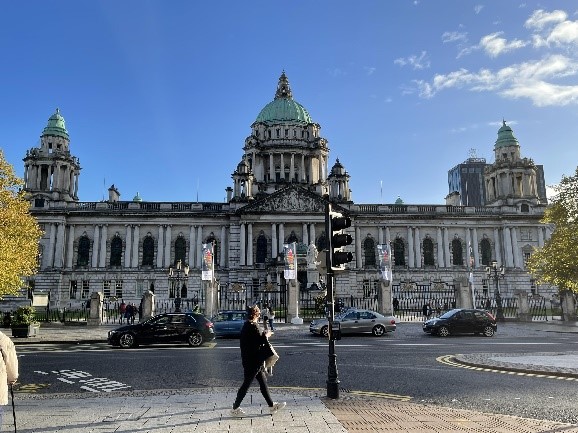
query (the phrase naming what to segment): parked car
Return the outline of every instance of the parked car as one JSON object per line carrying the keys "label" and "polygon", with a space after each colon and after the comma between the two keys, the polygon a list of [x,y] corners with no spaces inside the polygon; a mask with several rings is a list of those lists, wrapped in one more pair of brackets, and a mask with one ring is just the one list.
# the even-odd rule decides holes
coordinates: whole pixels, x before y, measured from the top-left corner
{"label": "parked car", "polygon": [[[371,333],[375,336],[381,336],[385,334],[396,330],[396,322],[394,316],[386,316],[374,311],[361,309],[349,308],[345,312],[335,316],[335,321],[340,323],[341,334]],[[329,324],[328,319],[318,319],[312,321],[310,325],[310,332],[316,335],[328,336],[329,330]]]}
{"label": "parked car", "polygon": [[144,322],[132,325],[125,325],[108,332],[108,343],[113,346],[119,346],[122,348],[129,348],[141,345],[160,343],[172,343],[185,342],[193,347],[197,347],[205,342],[212,341],[215,337],[214,327],[211,321],[206,318],[201,314],[195,313],[164,313],[153,317]]}
{"label": "parked car", "polygon": [[489,311],[478,309],[453,309],[448,311],[439,317],[428,320],[423,323],[423,331],[432,335],[437,335],[443,337],[456,334],[482,334],[487,337],[493,336],[497,330],[497,325],[496,320]]}
{"label": "parked car", "polygon": [[215,332],[217,338],[224,337],[240,337],[242,327],[247,319],[247,310],[224,310],[226,311],[221,311],[211,319],[214,326]]}

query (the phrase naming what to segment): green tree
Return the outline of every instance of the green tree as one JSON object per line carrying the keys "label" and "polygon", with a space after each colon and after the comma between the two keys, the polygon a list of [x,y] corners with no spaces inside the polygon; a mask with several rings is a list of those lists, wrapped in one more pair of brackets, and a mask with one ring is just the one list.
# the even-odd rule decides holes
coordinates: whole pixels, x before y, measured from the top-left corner
{"label": "green tree", "polygon": [[15,174],[13,168],[5,159],[2,150],[0,150],[0,299],[6,295],[14,295],[18,293],[22,285],[22,277],[32,275],[36,272],[39,241],[42,233],[35,218],[29,212],[29,202],[24,199],[24,194],[21,189],[23,182]]}
{"label": "green tree", "polygon": [[530,272],[540,284],[548,284],[557,286],[560,291],[569,290],[578,293],[578,168],[573,176],[563,176],[559,185],[555,187],[556,194],[550,205],[546,210],[542,222],[553,225],[554,229],[551,237],[547,240],[542,248],[536,249],[528,261],[527,266]]}

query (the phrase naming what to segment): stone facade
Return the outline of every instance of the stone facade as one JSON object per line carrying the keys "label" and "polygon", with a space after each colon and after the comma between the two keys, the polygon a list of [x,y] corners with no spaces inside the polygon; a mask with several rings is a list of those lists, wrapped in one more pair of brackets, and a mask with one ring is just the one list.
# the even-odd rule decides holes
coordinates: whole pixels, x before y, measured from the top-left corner
{"label": "stone facade", "polygon": [[95,292],[137,303],[150,289],[158,300],[171,298],[167,269],[179,260],[191,266],[184,297],[193,297],[205,290],[207,282],[201,279],[202,244],[215,244],[215,280],[222,287],[261,287],[268,283],[284,287],[282,252],[284,244],[296,242],[298,246],[298,279],[301,290],[319,283],[319,273],[308,269],[306,253],[312,242],[321,252],[326,240],[324,212],[326,201],[350,216],[353,222],[348,232],[354,240],[347,250],[353,252],[353,261],[336,278],[335,288],[337,296],[361,294],[368,287],[378,287],[381,283],[376,245],[391,245],[394,284],[404,281],[442,281],[449,282],[469,277],[475,286],[493,291],[493,281],[487,281],[486,266],[494,260],[506,267],[506,277],[499,283],[503,297],[515,291],[550,293],[552,288],[535,287],[524,266],[525,258],[550,237],[550,228],[540,223],[546,204],[538,195],[536,170],[532,160],[520,158],[519,145],[505,121],[496,143],[496,164],[487,165],[484,177],[489,205],[472,207],[455,205],[459,200],[437,205],[407,205],[399,200],[394,204],[357,204],[353,202],[348,173],[338,159],[330,171],[328,141],[320,136],[320,126],[312,121],[307,111],[293,99],[287,78],[283,72],[273,101],[260,112],[243,147],[242,158],[232,175],[233,187],[226,187],[227,203],[145,202],[137,195],[133,201],[121,201],[118,189],[112,185],[107,202],[79,202],[78,195],[79,160],[73,156],[63,118],[58,111],[51,118],[41,137],[41,147],[28,150],[25,159],[25,188],[31,203],[31,210],[45,232],[40,243],[40,272],[27,279],[31,293],[50,293],[50,305],[59,308],[86,301]]}

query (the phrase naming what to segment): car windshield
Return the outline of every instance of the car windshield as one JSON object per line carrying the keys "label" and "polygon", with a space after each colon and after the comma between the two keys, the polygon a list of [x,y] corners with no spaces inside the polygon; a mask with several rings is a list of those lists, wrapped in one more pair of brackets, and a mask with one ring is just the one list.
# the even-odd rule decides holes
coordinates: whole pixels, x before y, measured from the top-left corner
{"label": "car windshield", "polygon": [[452,310],[448,311],[440,316],[441,319],[446,319],[450,318],[460,310]]}

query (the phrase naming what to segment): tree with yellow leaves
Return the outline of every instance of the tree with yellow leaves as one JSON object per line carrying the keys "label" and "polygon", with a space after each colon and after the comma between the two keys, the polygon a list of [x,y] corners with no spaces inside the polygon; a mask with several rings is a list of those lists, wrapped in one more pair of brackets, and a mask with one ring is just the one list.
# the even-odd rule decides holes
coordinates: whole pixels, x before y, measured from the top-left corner
{"label": "tree with yellow leaves", "polygon": [[29,212],[30,204],[24,198],[24,194],[21,188],[24,182],[15,175],[13,168],[5,159],[2,151],[0,148],[0,299],[6,295],[17,295],[22,285],[22,277],[33,275],[37,269],[37,258],[39,241],[42,233],[35,218]]}
{"label": "tree with yellow leaves", "polygon": [[552,204],[546,209],[542,222],[553,225],[554,229],[551,237],[547,240],[542,248],[536,249],[527,262],[527,266],[530,272],[536,279],[538,283],[544,283],[557,286],[560,292],[568,290],[578,293],[578,168],[573,176],[563,176],[559,185],[555,187],[556,195],[552,200]]}

